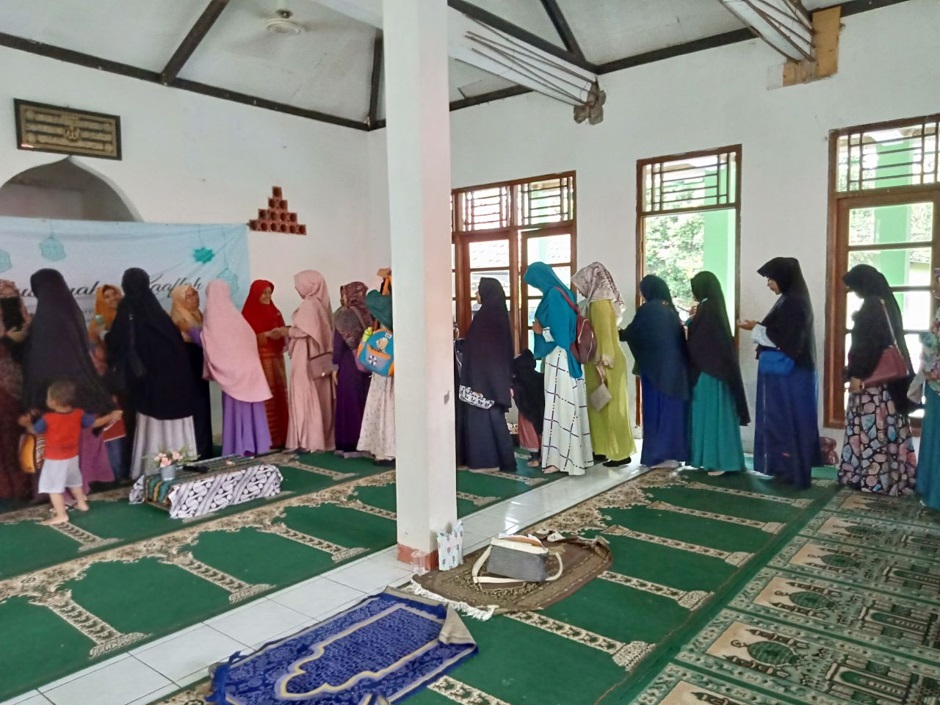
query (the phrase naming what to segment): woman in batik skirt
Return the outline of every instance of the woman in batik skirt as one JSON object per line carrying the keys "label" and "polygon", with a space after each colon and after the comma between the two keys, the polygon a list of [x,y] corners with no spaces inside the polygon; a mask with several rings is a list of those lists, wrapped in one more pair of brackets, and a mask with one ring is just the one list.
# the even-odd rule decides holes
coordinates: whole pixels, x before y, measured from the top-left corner
{"label": "woman in batik skirt", "polygon": [[588,413],[594,453],[606,458],[605,466],[617,467],[629,464],[636,449],[628,411],[627,368],[626,358],[619,340],[619,325],[625,306],[614,280],[605,266],[597,261],[575,273],[572,284],[584,297],[585,316],[591,321],[598,345],[596,362],[585,366],[586,386],[589,399],[604,383],[610,395],[609,401],[599,410],[589,404]]}
{"label": "woman in batik skirt", "polygon": [[[922,348],[919,373],[909,389],[909,398],[916,403],[924,399],[924,415],[921,428],[921,440],[919,450],[919,466],[916,491],[921,495],[923,504],[935,510],[940,510],[940,306],[938,306],[934,319],[928,332],[921,334]],[[940,267],[934,270],[933,297],[940,300]]]}
{"label": "woman in batik skirt", "polygon": [[265,280],[257,280],[252,283],[241,312],[256,334],[258,351],[264,374],[272,395],[264,404],[271,437],[271,445],[275,448],[285,447],[289,420],[287,378],[284,354],[287,346],[284,337],[285,324],[282,314],[272,300],[274,286],[272,282]]}
{"label": "woman in batik skirt", "polygon": [[740,428],[749,424],[750,420],[737,351],[735,347],[722,288],[716,276],[712,272],[704,271],[694,276],[691,281],[691,291],[697,303],[688,324],[688,347],[693,383],[691,408],[690,465],[708,470],[714,475],[745,470],[745,465]]}
{"label": "woman in batik skirt", "polygon": [[643,435],[641,464],[648,467],[678,467],[689,457],[688,420],[690,389],[688,356],[684,330],[667,284],[658,276],[648,275],[641,280],[639,290],[643,300],[632,321],[619,335],[628,343],[635,359],[641,383]]}
{"label": "woman in batik skirt", "polygon": [[525,283],[542,292],[542,298],[537,308],[533,324],[535,357],[542,360],[545,377],[545,413],[543,422],[541,463],[543,470],[548,473],[561,471],[573,475],[581,475],[594,464],[587,406],[587,393],[582,366],[569,349],[575,339],[577,317],[573,292],[564,285],[552,269],[544,263],[537,262],[529,265],[524,277]]}
{"label": "woman in batik skirt", "polygon": [[224,280],[216,279],[209,282],[206,291],[206,304],[201,338],[205,356],[204,377],[219,384],[222,391],[222,411],[223,415],[222,456],[236,455],[251,456],[266,453],[272,448],[265,403],[272,396],[263,371],[258,351],[255,331],[233,303],[228,285]]}
{"label": "woman in batik skirt", "polygon": [[[364,410],[360,437],[357,448],[359,451],[371,454],[378,466],[394,466],[396,454],[395,423],[395,391],[394,377],[373,374]],[[375,321],[375,327],[381,327],[393,332],[393,316],[391,290],[391,277],[390,272],[385,275],[381,291],[369,291],[364,302]]]}
{"label": "woman in batik skirt", "polygon": [[757,271],[767,279],[767,287],[780,298],[760,323],[749,319],[738,323],[740,328],[751,331],[759,355],[754,460],[757,473],[768,478],[774,477],[798,488],[808,488],[811,483],[812,468],[821,462],[818,426],[814,322],[813,308],[799,262],[795,258],[778,257],[769,261]]}
{"label": "woman in batik skirt", "polygon": [[[849,386],[849,395],[846,408],[846,429],[839,473],[839,484],[861,491],[897,496],[912,493],[916,485],[917,463],[908,415],[917,405],[906,396],[914,376],[904,336],[901,311],[884,275],[870,265],[861,264],[855,266],[842,277],[848,289],[863,299],[862,307],[855,313],[845,376]],[[884,351],[896,343],[909,373],[900,378],[886,383],[867,383],[866,379],[874,373]]]}
{"label": "woman in batik skirt", "polygon": [[497,279],[484,277],[480,279],[478,296],[481,306],[474,317],[464,341],[458,396],[461,413],[460,445],[465,465],[471,469],[484,469],[497,468],[504,472],[516,472],[516,464],[512,442],[506,420],[506,414],[511,405],[511,391],[514,345],[504,289]]}
{"label": "woman in batik skirt", "polygon": [[336,368],[336,423],[335,430],[336,452],[346,457],[361,455],[357,449],[365,406],[370,384],[370,374],[360,369],[356,361],[357,352],[364,332],[371,322],[371,315],[365,305],[365,299],[368,289],[365,283],[356,280],[340,288],[341,305],[334,314],[333,364]]}

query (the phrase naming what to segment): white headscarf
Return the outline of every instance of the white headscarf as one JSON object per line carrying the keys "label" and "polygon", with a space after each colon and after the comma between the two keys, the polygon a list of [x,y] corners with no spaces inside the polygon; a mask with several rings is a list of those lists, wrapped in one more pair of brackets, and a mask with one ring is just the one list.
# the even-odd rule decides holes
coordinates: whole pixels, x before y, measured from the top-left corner
{"label": "white headscarf", "polygon": [[572,280],[574,284],[583,295],[588,303],[604,299],[611,300],[618,323],[626,308],[618,289],[610,273],[604,265],[595,261],[579,270],[574,276]]}

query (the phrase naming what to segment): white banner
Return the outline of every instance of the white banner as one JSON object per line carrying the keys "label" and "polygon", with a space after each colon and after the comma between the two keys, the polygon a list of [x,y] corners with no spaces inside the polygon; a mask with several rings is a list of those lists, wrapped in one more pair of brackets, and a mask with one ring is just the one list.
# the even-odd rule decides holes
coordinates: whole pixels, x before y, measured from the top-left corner
{"label": "white banner", "polygon": [[169,310],[171,290],[177,286],[191,283],[202,295],[209,281],[218,278],[228,282],[235,305],[240,308],[248,292],[250,280],[246,225],[199,225],[53,220],[0,217],[0,278],[14,281],[21,292],[30,311],[36,308],[30,287],[30,277],[37,269],[52,268],[61,272],[88,320],[93,315],[96,290],[106,284],[120,285],[124,270],[134,267],[142,268],[151,275],[151,287],[163,305]]}

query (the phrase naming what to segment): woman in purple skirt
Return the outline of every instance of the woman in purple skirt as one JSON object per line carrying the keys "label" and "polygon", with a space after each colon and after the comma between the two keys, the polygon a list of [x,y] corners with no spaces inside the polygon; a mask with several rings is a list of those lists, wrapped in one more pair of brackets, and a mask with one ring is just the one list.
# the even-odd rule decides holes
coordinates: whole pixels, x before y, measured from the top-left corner
{"label": "woman in purple skirt", "polygon": [[356,457],[363,454],[356,451],[361,429],[362,419],[372,375],[359,369],[356,363],[357,350],[364,332],[371,322],[371,315],[365,305],[365,298],[368,288],[364,282],[355,281],[340,288],[341,307],[334,313],[334,335],[332,360],[336,368],[337,395],[335,429],[336,453],[345,457]]}

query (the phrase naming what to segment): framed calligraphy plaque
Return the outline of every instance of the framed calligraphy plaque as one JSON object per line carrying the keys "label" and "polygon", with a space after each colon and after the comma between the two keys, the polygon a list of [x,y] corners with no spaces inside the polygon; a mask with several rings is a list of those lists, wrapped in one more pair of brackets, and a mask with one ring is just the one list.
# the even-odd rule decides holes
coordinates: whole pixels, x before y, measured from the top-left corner
{"label": "framed calligraphy plaque", "polygon": [[14,99],[14,108],[16,119],[16,135],[19,149],[120,160],[122,156],[121,149],[120,117],[111,115],[76,110]]}

